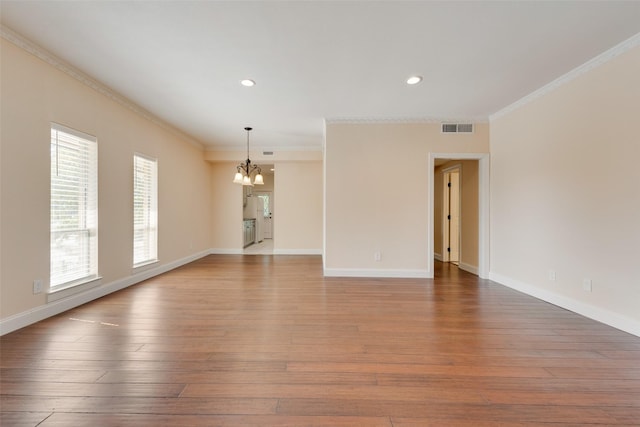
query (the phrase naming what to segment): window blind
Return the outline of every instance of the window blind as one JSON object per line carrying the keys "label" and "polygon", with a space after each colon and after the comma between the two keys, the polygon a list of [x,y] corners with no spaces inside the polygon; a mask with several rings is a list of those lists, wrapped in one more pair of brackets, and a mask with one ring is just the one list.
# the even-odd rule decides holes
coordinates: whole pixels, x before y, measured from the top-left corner
{"label": "window blind", "polygon": [[50,290],[54,290],[82,283],[97,276],[97,243],[98,237],[97,228],[98,222],[97,199],[97,142],[96,138],[57,124],[51,124],[51,131],[50,243]]}
{"label": "window blind", "polygon": [[158,228],[157,219],[158,215],[157,202],[157,160],[138,154],[137,153],[134,157],[134,227],[133,250],[133,263],[134,267],[157,261],[157,236]]}

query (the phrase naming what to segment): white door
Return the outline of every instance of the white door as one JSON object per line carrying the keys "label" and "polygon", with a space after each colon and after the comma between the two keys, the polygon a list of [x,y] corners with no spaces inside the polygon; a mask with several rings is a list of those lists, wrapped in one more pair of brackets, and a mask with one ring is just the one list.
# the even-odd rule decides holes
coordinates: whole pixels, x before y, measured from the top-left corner
{"label": "white door", "polygon": [[273,196],[271,190],[266,192],[256,192],[257,197],[258,197],[263,201],[264,211],[263,233],[264,239],[273,239]]}
{"label": "white door", "polygon": [[460,183],[459,179],[460,175],[457,171],[449,174],[450,178],[449,195],[449,201],[450,205],[449,214],[449,249],[449,261],[456,264],[459,262],[460,240]]}
{"label": "white door", "polygon": [[443,214],[443,237],[442,260],[445,262],[451,262],[457,265],[459,263],[460,249],[460,169],[456,167],[444,171]]}

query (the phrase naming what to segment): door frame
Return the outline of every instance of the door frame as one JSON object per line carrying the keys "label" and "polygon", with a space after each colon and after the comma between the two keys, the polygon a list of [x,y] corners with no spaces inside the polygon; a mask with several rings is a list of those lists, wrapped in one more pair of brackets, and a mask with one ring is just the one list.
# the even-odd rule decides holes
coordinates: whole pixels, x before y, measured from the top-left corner
{"label": "door frame", "polygon": [[489,153],[429,153],[428,164],[428,175],[429,181],[427,187],[427,199],[429,200],[427,237],[428,241],[428,277],[433,279],[434,271],[434,189],[435,167],[435,159],[464,160],[478,160],[478,212],[479,216],[478,233],[478,276],[484,279],[488,279],[490,266],[489,257],[489,194],[490,166],[490,157]]}

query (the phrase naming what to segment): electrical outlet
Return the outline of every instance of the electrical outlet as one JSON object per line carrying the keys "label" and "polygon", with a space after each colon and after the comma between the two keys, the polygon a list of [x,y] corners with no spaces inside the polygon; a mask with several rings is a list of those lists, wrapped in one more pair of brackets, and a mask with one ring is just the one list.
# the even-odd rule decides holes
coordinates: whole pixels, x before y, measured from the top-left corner
{"label": "electrical outlet", "polygon": [[583,290],[587,292],[592,292],[592,280],[587,278],[586,277],[583,281],[582,287],[583,285]]}
{"label": "electrical outlet", "polygon": [[43,282],[41,279],[37,279],[33,281],[33,294],[38,294],[43,292]]}
{"label": "electrical outlet", "polygon": [[556,274],[555,270],[549,270],[548,275],[549,282],[550,281],[555,281],[556,279]]}
{"label": "electrical outlet", "polygon": [[380,251],[376,251],[374,254],[374,260],[377,261],[381,261],[381,253]]}

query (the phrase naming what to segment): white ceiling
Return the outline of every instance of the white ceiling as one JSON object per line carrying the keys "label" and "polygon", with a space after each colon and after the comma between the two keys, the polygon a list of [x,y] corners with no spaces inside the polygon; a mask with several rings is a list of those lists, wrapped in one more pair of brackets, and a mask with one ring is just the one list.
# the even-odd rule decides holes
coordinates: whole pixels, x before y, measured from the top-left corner
{"label": "white ceiling", "polygon": [[[245,126],[253,126],[251,146],[274,149],[320,149],[323,139],[324,120],[487,120],[489,116],[617,44],[640,32],[640,1],[473,1],[469,2],[399,1],[24,1],[1,0],[0,7],[2,24],[62,59],[202,143],[206,148],[246,146]],[[409,87],[404,81],[412,74],[424,75],[423,83]],[[254,88],[243,87],[238,82],[245,77],[258,82]]]}

